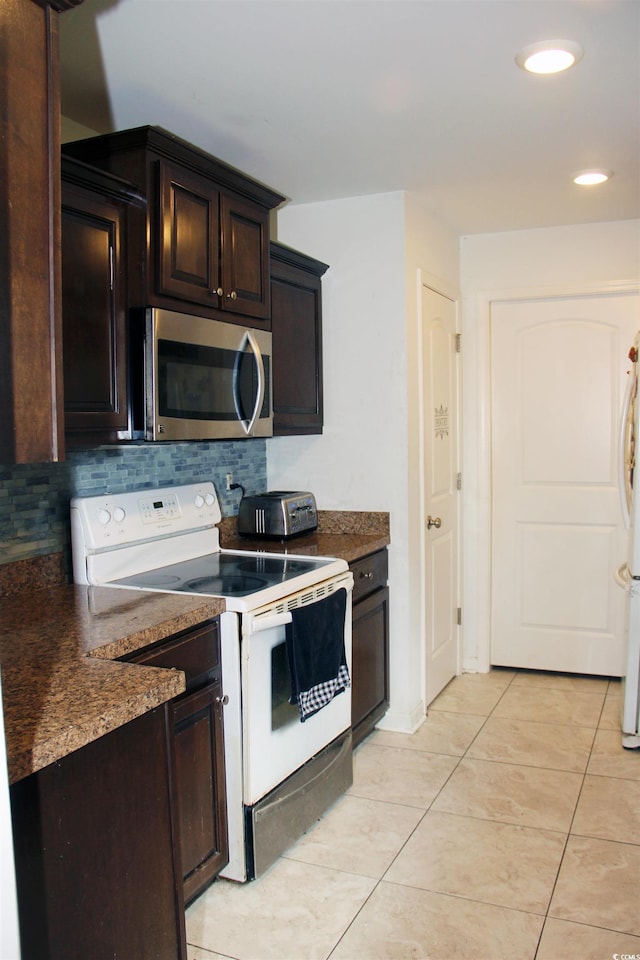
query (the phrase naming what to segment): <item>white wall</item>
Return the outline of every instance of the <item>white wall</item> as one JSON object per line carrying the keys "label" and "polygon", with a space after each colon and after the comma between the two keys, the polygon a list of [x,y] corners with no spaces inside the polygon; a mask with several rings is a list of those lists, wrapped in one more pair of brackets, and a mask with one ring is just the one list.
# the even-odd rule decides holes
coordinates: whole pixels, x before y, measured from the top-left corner
{"label": "white wall", "polygon": [[463,607],[465,624],[463,668],[469,670],[487,670],[489,665],[490,599],[490,523],[491,519],[489,391],[489,319],[490,301],[507,297],[536,297],[583,294],[616,289],[638,280],[640,273],[640,222],[635,220],[469,236],[461,239],[462,334],[463,394],[463,453],[464,471],[463,492],[464,592]]}
{"label": "white wall", "polygon": [[421,597],[415,581],[418,559],[416,531],[422,523],[411,506],[416,484],[417,299],[417,267],[427,270],[432,260],[434,275],[453,274],[457,281],[457,246],[420,206],[418,200],[402,193],[387,194],[287,207],[278,213],[278,239],[331,265],[323,280],[324,433],[321,437],[275,438],[267,443],[267,468],[269,487],[309,489],[315,493],[320,509],[375,510],[391,512],[390,581],[390,670],[391,704],[385,725],[404,730],[414,728],[423,717],[422,640],[419,632]]}
{"label": "white wall", "polygon": [[75,121],[67,117],[61,116],[61,142],[64,143],[90,137],[97,136],[98,132]]}

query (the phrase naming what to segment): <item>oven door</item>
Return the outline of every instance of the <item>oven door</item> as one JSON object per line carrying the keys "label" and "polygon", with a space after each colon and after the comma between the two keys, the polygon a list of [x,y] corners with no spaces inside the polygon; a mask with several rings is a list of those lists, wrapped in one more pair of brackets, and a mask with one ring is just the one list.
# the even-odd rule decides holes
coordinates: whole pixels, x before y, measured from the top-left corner
{"label": "oven door", "polygon": [[149,440],[187,440],[272,436],[271,332],[244,328],[237,325],[156,309],[147,309],[145,345],[146,436]]}
{"label": "oven door", "polygon": [[347,688],[318,712],[301,723],[297,705],[290,705],[291,686],[284,628],[291,618],[289,611],[293,606],[321,601],[331,591],[342,588],[348,590],[344,629],[347,664],[351,675],[351,593],[353,580],[350,572],[335,579],[288,598],[281,604],[242,616],[241,662],[242,684],[243,765],[244,805],[251,806],[349,728],[351,723],[351,688]]}

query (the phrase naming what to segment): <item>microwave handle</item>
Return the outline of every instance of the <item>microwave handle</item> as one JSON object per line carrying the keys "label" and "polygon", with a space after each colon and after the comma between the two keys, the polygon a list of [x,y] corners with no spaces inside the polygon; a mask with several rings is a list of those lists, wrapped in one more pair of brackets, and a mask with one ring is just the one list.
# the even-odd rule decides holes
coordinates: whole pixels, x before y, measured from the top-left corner
{"label": "microwave handle", "polygon": [[[250,434],[262,408],[265,392],[265,381],[264,366],[261,351],[255,338],[250,331],[246,330],[239,348],[234,380],[234,403],[237,416],[244,429],[246,434]],[[242,416],[239,392],[238,363],[240,357],[247,345],[251,348],[254,358],[258,375],[258,387],[256,401],[251,418],[248,422]]]}

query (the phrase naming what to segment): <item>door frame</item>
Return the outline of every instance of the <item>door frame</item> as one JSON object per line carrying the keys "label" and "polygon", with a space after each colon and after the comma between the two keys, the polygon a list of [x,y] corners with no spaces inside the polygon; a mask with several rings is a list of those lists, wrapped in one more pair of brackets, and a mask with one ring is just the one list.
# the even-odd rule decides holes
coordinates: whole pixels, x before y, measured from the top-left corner
{"label": "door frame", "polygon": [[565,297],[584,297],[608,294],[640,292],[640,282],[628,280],[496,290],[479,294],[475,300],[475,314],[463,319],[463,332],[467,351],[475,356],[477,363],[475,374],[475,397],[468,394],[463,395],[464,410],[469,409],[469,404],[476,403],[476,425],[469,416],[463,420],[470,430],[463,438],[463,453],[468,450],[468,460],[476,465],[473,477],[469,476],[466,488],[463,481],[463,522],[468,524],[462,536],[467,548],[462,574],[466,587],[464,605],[467,615],[467,639],[474,638],[474,648],[463,648],[462,672],[489,672],[490,666],[492,621],[491,616],[492,589],[491,578],[492,544],[492,500],[491,439],[492,417],[490,371],[491,341],[491,308],[493,303],[536,299],[541,300]]}
{"label": "door frame", "polygon": [[[426,664],[427,658],[426,643],[427,639],[426,620],[426,571],[427,541],[424,521],[426,517],[425,486],[425,457],[424,390],[425,378],[423,364],[423,287],[453,302],[455,310],[455,332],[460,335],[462,319],[462,306],[460,292],[422,269],[418,268],[416,272],[418,383],[419,387],[418,406],[418,453],[420,534],[419,532],[421,673],[421,696],[426,711]],[[456,428],[457,448],[456,452],[458,471],[462,472],[463,443],[462,432],[463,420],[462,413],[463,345],[457,363],[456,404]],[[456,515],[456,553],[458,606],[463,607],[463,569],[462,565],[463,521],[463,499],[461,495],[457,500]],[[463,612],[462,621],[458,628],[457,643],[457,674],[463,670],[464,628],[465,620]]]}

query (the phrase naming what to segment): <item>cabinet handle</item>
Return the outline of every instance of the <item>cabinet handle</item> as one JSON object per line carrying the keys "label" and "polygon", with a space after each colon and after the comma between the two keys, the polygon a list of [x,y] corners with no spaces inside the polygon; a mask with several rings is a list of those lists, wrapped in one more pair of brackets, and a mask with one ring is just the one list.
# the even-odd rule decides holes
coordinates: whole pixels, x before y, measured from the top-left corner
{"label": "cabinet handle", "polygon": [[367,573],[361,572],[360,575],[359,575],[361,579],[372,580],[374,575],[373,572],[369,571],[371,572],[365,572]]}
{"label": "cabinet handle", "polygon": [[223,696],[217,696],[216,699],[216,703],[223,705],[221,706],[225,706],[229,703],[229,699],[228,695],[224,694]]}
{"label": "cabinet handle", "polygon": [[230,294],[227,294],[227,298],[229,298],[233,300],[236,300],[237,298],[237,293],[234,289]]}
{"label": "cabinet handle", "polygon": [[212,289],[212,294],[216,295],[220,297],[222,296],[224,291],[222,287],[218,287],[217,289]]}

